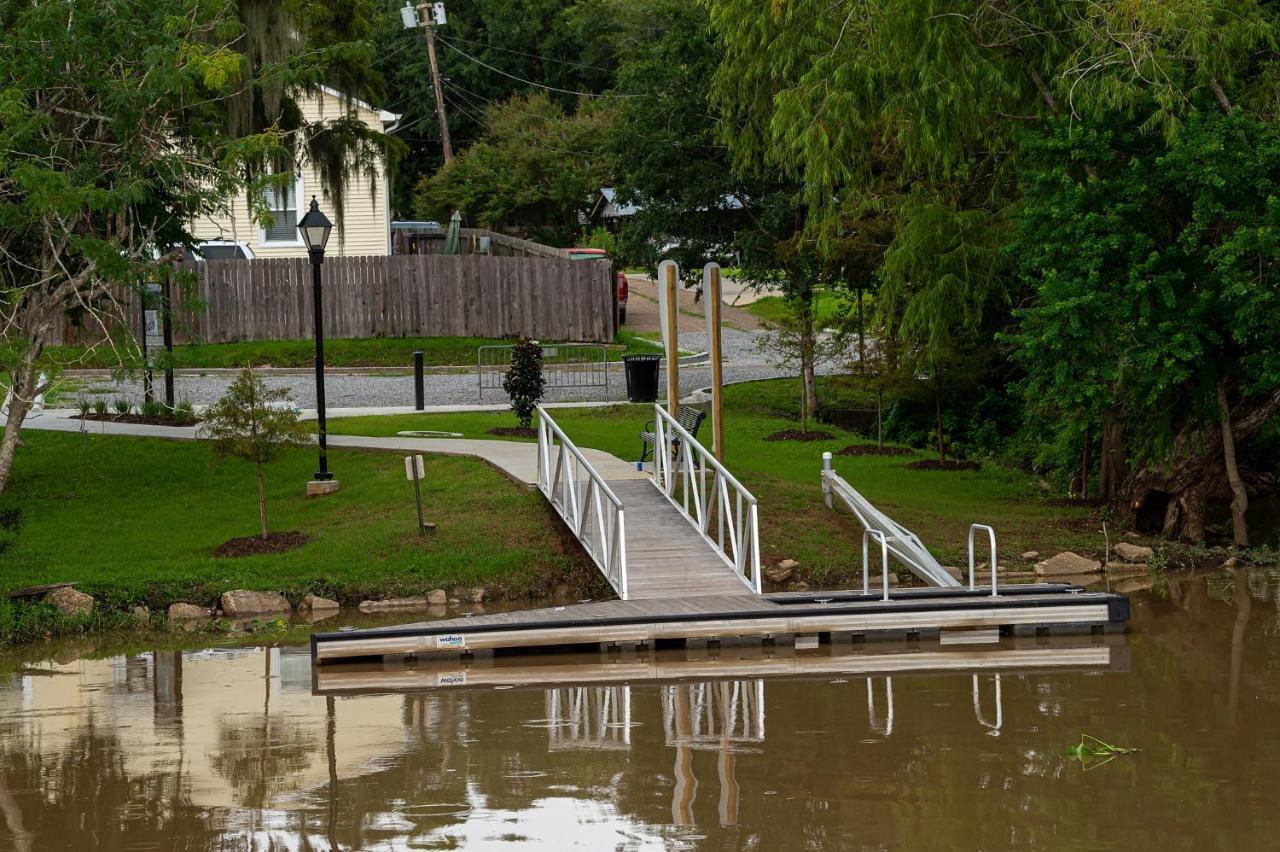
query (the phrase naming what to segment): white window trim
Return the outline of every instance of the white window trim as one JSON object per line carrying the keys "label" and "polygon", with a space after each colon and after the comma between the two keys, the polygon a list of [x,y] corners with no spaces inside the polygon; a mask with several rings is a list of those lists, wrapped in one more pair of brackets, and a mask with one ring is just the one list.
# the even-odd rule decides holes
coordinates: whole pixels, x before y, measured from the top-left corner
{"label": "white window trim", "polygon": [[[259,226],[258,233],[260,247],[306,247],[299,233],[295,227],[295,238],[291,240],[268,240],[265,227]],[[303,203],[303,198],[305,197],[303,176],[299,170],[293,170],[294,179],[296,220],[300,221],[306,210]]]}

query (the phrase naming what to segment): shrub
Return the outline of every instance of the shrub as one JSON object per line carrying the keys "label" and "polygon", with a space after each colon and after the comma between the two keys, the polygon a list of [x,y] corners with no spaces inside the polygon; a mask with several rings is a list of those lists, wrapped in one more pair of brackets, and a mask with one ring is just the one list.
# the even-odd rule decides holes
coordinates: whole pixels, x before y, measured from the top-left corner
{"label": "shrub", "polygon": [[545,381],[542,370],[542,347],[537,341],[523,338],[513,347],[510,368],[504,378],[503,387],[511,401],[511,408],[516,415],[521,427],[526,428],[531,426],[532,416],[545,390]]}

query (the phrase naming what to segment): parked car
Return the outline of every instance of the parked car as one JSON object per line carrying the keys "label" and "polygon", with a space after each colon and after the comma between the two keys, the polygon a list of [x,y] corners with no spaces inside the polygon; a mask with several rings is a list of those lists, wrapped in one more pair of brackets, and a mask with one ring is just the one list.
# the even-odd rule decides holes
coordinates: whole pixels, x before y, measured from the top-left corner
{"label": "parked car", "polygon": [[196,244],[195,249],[185,252],[184,257],[188,262],[195,261],[232,259],[254,259],[255,255],[253,251],[246,243],[228,240],[205,240]]}
{"label": "parked car", "polygon": [[[624,324],[626,320],[626,310],[628,298],[628,282],[625,274],[620,271],[615,271],[616,292],[619,324]],[[567,249],[569,260],[609,260],[607,250],[597,248],[576,247]]]}

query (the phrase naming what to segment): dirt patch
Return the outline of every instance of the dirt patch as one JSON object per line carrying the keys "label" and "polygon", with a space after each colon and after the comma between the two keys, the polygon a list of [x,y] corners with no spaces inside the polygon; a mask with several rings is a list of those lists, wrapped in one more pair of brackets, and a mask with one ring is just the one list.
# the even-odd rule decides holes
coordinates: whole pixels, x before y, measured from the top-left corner
{"label": "dirt patch", "polygon": [[936,459],[926,459],[910,463],[905,466],[907,469],[916,470],[968,471],[977,471],[982,467],[978,461],[956,460],[941,461]]}
{"label": "dirt patch", "polygon": [[196,425],[202,421],[196,417],[178,417],[170,415],[116,414],[100,414],[90,413],[78,418],[87,421],[97,421],[130,424],[185,427]]}
{"label": "dirt patch", "polygon": [[830,433],[821,431],[782,430],[766,436],[763,440],[772,442],[781,441],[788,441],[809,442],[831,440],[835,437]]}
{"label": "dirt patch", "polygon": [[488,434],[496,436],[506,437],[536,438],[538,434],[536,429],[523,427],[495,427],[488,430]]}
{"label": "dirt patch", "polygon": [[239,537],[228,540],[213,550],[212,555],[216,558],[228,558],[281,553],[301,547],[309,541],[310,537],[304,533],[296,531],[272,532],[264,539],[260,536]]}
{"label": "dirt patch", "polygon": [[881,447],[871,444],[857,444],[845,446],[835,454],[845,456],[908,456],[914,454],[913,450],[906,448],[887,446]]}
{"label": "dirt patch", "polygon": [[1102,501],[1091,498],[1048,498],[1043,502],[1047,506],[1057,508],[1083,508],[1096,509],[1103,505]]}

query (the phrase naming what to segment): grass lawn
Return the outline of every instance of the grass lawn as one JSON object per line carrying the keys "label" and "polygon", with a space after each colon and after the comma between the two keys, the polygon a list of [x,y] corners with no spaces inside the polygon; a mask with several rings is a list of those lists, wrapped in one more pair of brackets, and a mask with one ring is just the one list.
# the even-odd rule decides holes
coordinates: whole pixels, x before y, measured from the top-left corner
{"label": "grass lawn", "polygon": [[[367,338],[359,339],[331,338],[325,340],[325,360],[328,367],[367,367],[412,369],[414,351],[423,351],[426,366],[475,366],[478,346],[508,344],[511,340],[468,337],[428,337],[424,338]],[[310,339],[296,340],[193,344],[174,346],[175,367],[192,369],[237,368],[247,365],[277,367],[309,368],[313,365],[315,343]],[[47,364],[55,368],[113,368],[119,366],[117,358],[127,353],[125,347],[116,352],[107,346],[88,351],[82,347],[56,346],[47,348],[44,356]],[[610,361],[632,352],[659,352],[660,345],[623,329],[614,340],[622,348],[609,350]]]}
{"label": "grass lawn", "polygon": [[[821,292],[815,296],[815,322],[820,329],[833,324],[837,320],[850,315],[856,310],[856,299],[851,294],[827,292]],[[767,295],[741,307],[768,324],[781,325],[793,316],[782,296]],[[870,297],[863,297],[867,300],[863,310],[870,311]]]}
{"label": "grass lawn", "polygon": [[302,489],[315,467],[315,451],[297,450],[267,468],[268,515],[273,531],[301,530],[313,537],[304,547],[282,554],[215,560],[210,551],[227,539],[257,533],[256,489],[250,465],[234,460],[217,461],[207,445],[173,441],[26,431],[8,488],[0,498],[0,523],[16,508],[22,513],[16,532],[0,528],[0,590],[61,581],[76,581],[80,589],[117,608],[140,603],[160,608],[178,600],[207,604],[225,589],[244,588],[282,591],[295,602],[309,591],[351,603],[362,599],[483,585],[496,597],[549,593],[556,583],[594,581],[595,569],[562,534],[542,496],[521,489],[477,459],[431,456],[423,495],[426,518],[438,524],[437,536],[418,543],[413,495],[399,453],[331,451],[331,464],[343,484],[339,494],[308,501]]}
{"label": "grass lawn", "polygon": [[[822,451],[837,451],[851,443],[867,443],[867,437],[826,425],[814,427],[834,434],[831,440],[804,443],[764,440],[767,435],[798,425],[786,415],[797,392],[793,379],[732,385],[726,391],[726,465],[760,500],[762,550],[769,561],[790,557],[800,561],[805,579],[827,585],[848,584],[856,573],[860,579],[861,528],[848,511],[830,512],[823,506],[818,482]],[[946,565],[966,562],[966,536],[970,522],[990,523],[997,528],[1002,564],[1013,568],[1023,550],[1063,548],[1102,549],[1102,537],[1087,526],[1084,510],[1047,507],[1033,478],[989,464],[976,472],[911,471],[904,466],[912,460],[932,456],[922,452],[915,456],[836,456],[836,471],[887,513],[919,534]],[[552,416],[580,446],[598,448],[632,461],[639,457],[639,431],[652,416],[651,405],[618,405],[605,408],[556,409]],[[401,430],[434,429],[459,432],[469,438],[488,438],[487,429],[515,424],[510,413],[434,414],[335,419],[328,424],[334,434],[392,435]],[[709,423],[699,436],[710,443]]]}

